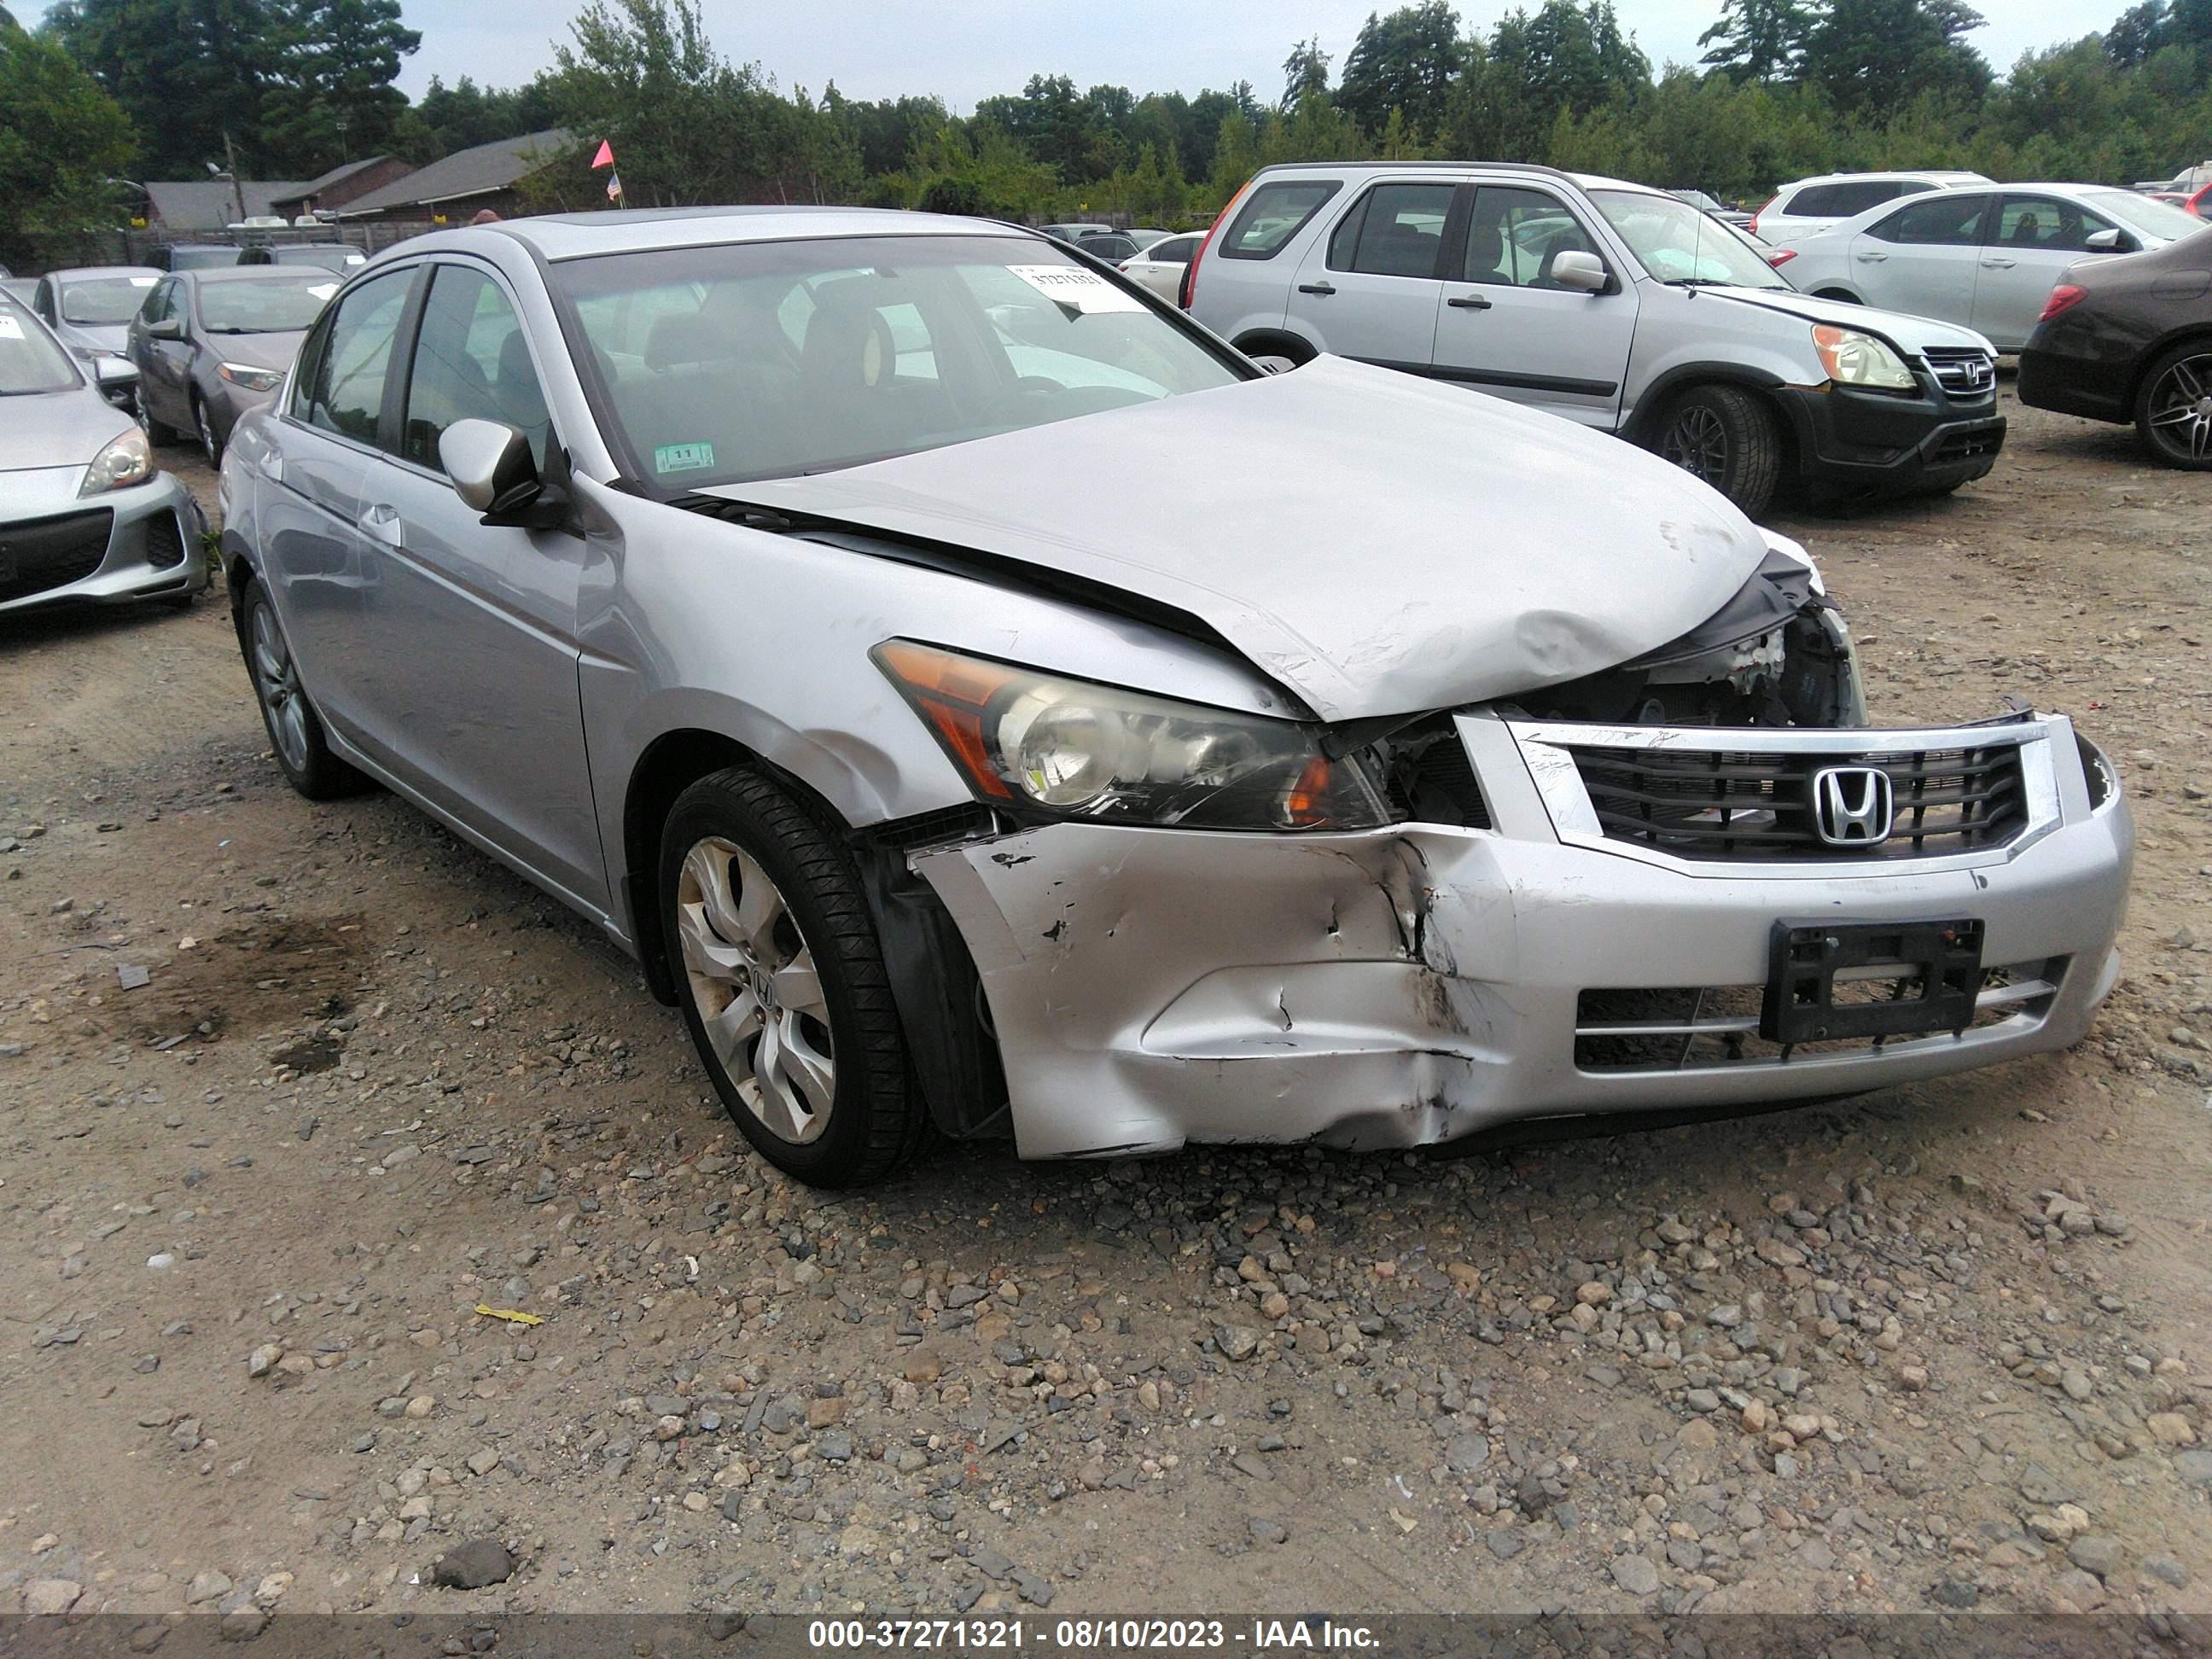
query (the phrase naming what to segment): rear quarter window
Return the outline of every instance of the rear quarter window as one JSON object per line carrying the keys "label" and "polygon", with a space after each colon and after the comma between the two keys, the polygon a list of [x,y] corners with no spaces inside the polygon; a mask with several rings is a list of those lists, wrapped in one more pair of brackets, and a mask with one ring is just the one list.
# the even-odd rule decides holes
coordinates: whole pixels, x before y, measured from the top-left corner
{"label": "rear quarter window", "polygon": [[1254,190],[1212,252],[1218,257],[1248,259],[1269,259],[1295,237],[1322,204],[1336,194],[1340,185],[1337,180],[1287,180],[1266,183]]}

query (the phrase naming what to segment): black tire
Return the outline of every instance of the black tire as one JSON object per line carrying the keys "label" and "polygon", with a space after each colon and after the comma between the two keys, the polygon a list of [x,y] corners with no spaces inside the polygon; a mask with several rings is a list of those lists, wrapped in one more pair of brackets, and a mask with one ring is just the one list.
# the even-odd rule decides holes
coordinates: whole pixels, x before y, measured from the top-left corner
{"label": "black tire", "polygon": [[2161,464],[2185,470],[2212,470],[2212,341],[2197,340],[2179,344],[2157,358],[2143,378],[2136,398],[2135,416],[2138,436],[2145,449]]}
{"label": "black tire", "polygon": [[264,587],[257,581],[248,588],[239,618],[241,651],[277,763],[294,789],[310,800],[326,800],[360,792],[368,787],[370,780],[330,750],[321,722],[302,686],[283,631]]}
{"label": "black tire", "polygon": [[150,446],[157,448],[173,445],[180,441],[180,434],[152,415],[143,391],[138,400],[138,417]]}
{"label": "black tire", "polygon": [[[701,778],[676,799],[662,830],[654,888],[667,963],[697,1054],[732,1120],[765,1160],[809,1185],[838,1189],[882,1180],[915,1153],[927,1127],[927,1110],[912,1081],[904,1037],[874,927],[850,853],[825,823],[762,774],[738,766]],[[686,949],[686,918],[717,953],[717,974],[696,974]],[[728,917],[719,924],[698,877],[719,861]],[[803,959],[811,967],[811,1008],[777,990]],[[773,917],[757,933],[729,925],[750,907]],[[729,1018],[727,1062],[708,1030],[708,1018]],[[799,1080],[827,1065],[827,1091],[808,1091]],[[776,1055],[799,1055],[794,1066],[779,1072]],[[775,1114],[793,1127],[788,1134],[768,1119]],[[773,1031],[781,1047],[765,1055]]]}
{"label": "black tire", "polygon": [[1855,305],[1861,303],[1858,296],[1844,289],[1832,288],[1815,291],[1813,297]]}
{"label": "black tire", "polygon": [[1774,416],[1759,399],[1740,389],[1724,384],[1690,387],[1673,398],[1660,420],[1652,447],[1665,459],[1717,488],[1749,517],[1757,518],[1771,502],[1780,477],[1783,452],[1782,437]]}
{"label": "black tire", "polygon": [[219,470],[225,446],[224,441],[216,434],[204,400],[196,396],[191,401],[198,438],[206,461],[211,469]]}

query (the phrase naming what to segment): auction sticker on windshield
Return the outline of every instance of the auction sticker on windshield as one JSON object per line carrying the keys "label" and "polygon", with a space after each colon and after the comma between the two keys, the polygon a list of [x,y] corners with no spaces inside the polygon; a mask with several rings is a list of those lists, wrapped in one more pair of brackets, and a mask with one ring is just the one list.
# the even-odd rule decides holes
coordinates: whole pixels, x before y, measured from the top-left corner
{"label": "auction sticker on windshield", "polygon": [[715,464],[714,448],[712,443],[704,441],[661,446],[654,450],[653,463],[655,471],[662,474],[713,467]]}
{"label": "auction sticker on windshield", "polygon": [[1075,267],[1054,264],[1015,264],[1006,267],[1012,274],[1073,314],[1141,312],[1146,308],[1140,299],[1114,286],[1097,272]]}
{"label": "auction sticker on windshield", "polygon": [[0,313],[0,338],[5,338],[20,340],[25,337],[20,323],[13,317]]}

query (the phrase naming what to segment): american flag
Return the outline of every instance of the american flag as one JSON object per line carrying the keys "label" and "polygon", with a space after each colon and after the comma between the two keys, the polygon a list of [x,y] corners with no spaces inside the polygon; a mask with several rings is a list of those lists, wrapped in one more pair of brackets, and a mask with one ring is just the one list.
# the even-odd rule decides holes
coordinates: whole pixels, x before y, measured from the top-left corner
{"label": "american flag", "polygon": [[611,202],[620,202],[623,194],[623,187],[618,173],[611,173],[606,189],[607,198]]}

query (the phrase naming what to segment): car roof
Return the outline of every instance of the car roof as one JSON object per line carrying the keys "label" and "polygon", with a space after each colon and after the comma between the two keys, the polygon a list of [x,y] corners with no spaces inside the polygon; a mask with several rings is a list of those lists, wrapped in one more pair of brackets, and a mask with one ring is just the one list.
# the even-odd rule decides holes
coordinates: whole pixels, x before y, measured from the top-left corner
{"label": "car roof", "polygon": [[1786,191],[1801,186],[1852,182],[1879,182],[1908,180],[1952,182],[1972,185],[1995,183],[1984,176],[1970,171],[1903,169],[1836,173],[1810,176],[1790,182],[1780,188]]}
{"label": "car roof", "polygon": [[115,277],[149,276],[158,277],[165,274],[156,268],[149,266],[118,264],[61,268],[46,272],[46,277],[50,280],[78,279],[91,277]]}
{"label": "car roof", "polygon": [[1671,200],[1668,191],[1636,182],[1601,175],[1568,172],[1543,164],[1507,161],[1427,160],[1413,161],[1367,161],[1320,163],[1278,163],[1261,168],[1255,179],[1273,174],[1316,175],[1382,171],[1407,172],[1491,173],[1533,175],[1571,182],[1581,188],[1636,191]]}
{"label": "car roof", "polygon": [[398,245],[399,252],[425,251],[440,247],[487,252],[502,237],[522,242],[551,262],[636,251],[745,242],[896,235],[959,235],[1001,238],[1012,235],[1036,238],[1035,232],[984,219],[892,210],[770,205],[588,212],[511,220],[438,232]]}
{"label": "car roof", "polygon": [[265,282],[277,280],[295,282],[301,280],[300,273],[271,265],[255,265],[200,269],[173,273],[177,277],[200,283]]}

